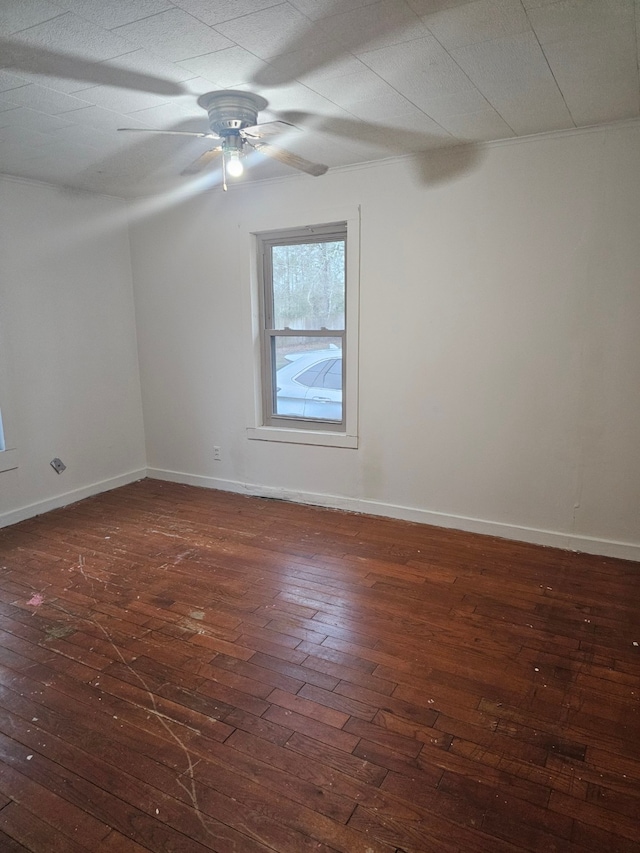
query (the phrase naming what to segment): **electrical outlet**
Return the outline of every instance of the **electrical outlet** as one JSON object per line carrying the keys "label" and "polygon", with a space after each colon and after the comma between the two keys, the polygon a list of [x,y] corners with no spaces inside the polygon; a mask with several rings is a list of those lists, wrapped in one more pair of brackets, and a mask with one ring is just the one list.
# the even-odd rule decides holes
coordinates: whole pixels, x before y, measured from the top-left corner
{"label": "electrical outlet", "polygon": [[213,455],[214,461],[221,461],[221,450],[220,446],[214,446],[213,449]]}
{"label": "electrical outlet", "polygon": [[61,474],[66,468],[65,464],[58,458],[54,458],[50,463],[51,467],[55,470],[57,474]]}

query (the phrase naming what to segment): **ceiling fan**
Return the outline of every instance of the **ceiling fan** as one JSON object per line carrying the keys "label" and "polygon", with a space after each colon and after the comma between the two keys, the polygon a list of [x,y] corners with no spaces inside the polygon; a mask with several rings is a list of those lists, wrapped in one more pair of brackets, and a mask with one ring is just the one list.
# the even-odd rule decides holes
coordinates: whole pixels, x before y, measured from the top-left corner
{"label": "ceiling fan", "polygon": [[227,190],[226,176],[239,177],[244,171],[243,161],[247,146],[286,165],[314,176],[323,175],[328,170],[328,166],[311,162],[291,152],[262,141],[266,137],[270,137],[288,130],[297,129],[295,125],[284,121],[275,121],[257,124],[258,113],[266,108],[268,103],[263,97],[249,92],[234,90],[222,90],[205,93],[199,97],[197,103],[208,112],[210,132],[202,132],[159,130],[136,128],[118,128],[122,131],[143,132],[178,135],[217,140],[220,144],[204,153],[180,174],[187,175],[196,174],[218,156],[222,155],[223,189]]}
{"label": "ceiling fan", "polygon": [[[223,90],[205,93],[198,98],[198,104],[209,113],[209,132],[197,132],[143,128],[119,128],[131,131],[180,135],[212,140],[220,144],[207,151],[181,173],[195,174],[222,155],[223,185],[226,191],[226,176],[243,170],[243,160],[250,149],[310,175],[319,176],[327,172],[328,166],[311,162],[291,152],[267,143],[265,139],[287,131],[300,130],[293,121],[339,138],[355,139],[389,151],[419,155],[419,180],[430,185],[468,171],[481,154],[478,146],[472,143],[451,148],[458,155],[436,165],[435,174],[430,162],[433,139],[429,133],[405,128],[399,133],[397,128],[344,117],[325,117],[300,112],[280,113],[285,119],[257,124],[257,116],[268,104],[264,97],[242,90]],[[61,52],[14,38],[0,38],[0,68],[47,78],[61,78],[171,96],[189,94],[183,84],[126,67],[123,60],[106,64],[66,52]],[[304,49],[306,34],[291,40],[283,50],[285,56],[293,52],[300,55],[296,69],[284,73],[282,69],[268,65],[249,81],[258,87],[264,85],[277,86],[315,69],[321,60],[314,52]],[[372,33],[363,32],[351,39],[350,50],[366,45]],[[339,56],[348,49],[337,39],[330,56]],[[326,61],[326,50],[322,59]]]}

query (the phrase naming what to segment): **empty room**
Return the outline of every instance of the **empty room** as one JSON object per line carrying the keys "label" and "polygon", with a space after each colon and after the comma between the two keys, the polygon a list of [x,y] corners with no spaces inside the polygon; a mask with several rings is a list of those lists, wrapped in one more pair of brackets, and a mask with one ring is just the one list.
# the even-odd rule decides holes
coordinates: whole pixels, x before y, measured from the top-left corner
{"label": "empty room", "polygon": [[640,853],[640,3],[625,0],[0,0],[0,852],[14,853]]}

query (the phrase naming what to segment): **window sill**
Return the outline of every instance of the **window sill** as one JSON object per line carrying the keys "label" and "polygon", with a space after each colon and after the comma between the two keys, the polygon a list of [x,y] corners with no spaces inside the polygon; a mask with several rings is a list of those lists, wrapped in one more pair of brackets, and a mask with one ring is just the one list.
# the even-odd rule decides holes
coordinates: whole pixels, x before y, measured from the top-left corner
{"label": "window sill", "polygon": [[299,444],[357,449],[358,443],[358,436],[326,431],[301,430],[267,427],[256,427],[247,429],[247,438],[254,440],[270,441]]}
{"label": "window sill", "polygon": [[0,473],[17,468],[18,466],[18,451],[15,449],[9,449],[4,451],[0,452]]}

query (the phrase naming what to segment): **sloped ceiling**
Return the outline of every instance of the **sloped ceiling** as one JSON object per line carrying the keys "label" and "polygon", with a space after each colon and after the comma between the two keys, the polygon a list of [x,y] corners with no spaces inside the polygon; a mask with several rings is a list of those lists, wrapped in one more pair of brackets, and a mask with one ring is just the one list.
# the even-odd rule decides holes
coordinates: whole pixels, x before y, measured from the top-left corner
{"label": "sloped ceiling", "polygon": [[[276,143],[314,161],[335,167],[461,144],[470,149],[482,142],[638,118],[639,111],[638,36],[640,29],[640,0],[274,0],[0,0],[0,172],[60,185],[132,197],[180,185],[180,171],[214,144],[209,140],[154,134],[118,133],[118,127],[207,131],[207,116],[195,101],[204,92],[231,88],[258,92],[270,102],[260,121],[286,118],[301,129],[278,138]],[[286,166],[255,154],[243,180],[293,174]],[[209,181],[219,182],[219,167],[213,164]]]}

